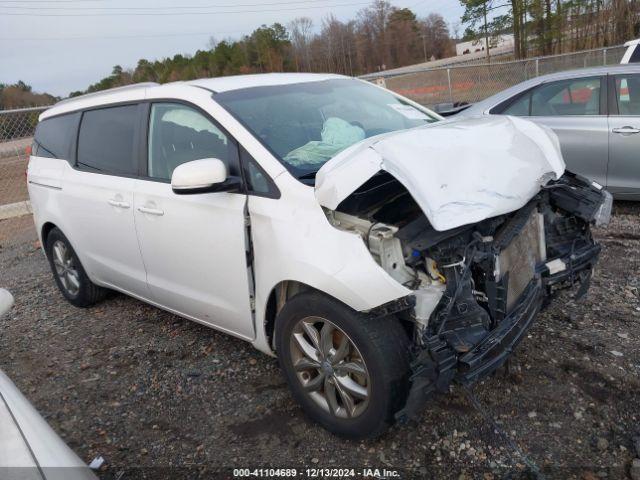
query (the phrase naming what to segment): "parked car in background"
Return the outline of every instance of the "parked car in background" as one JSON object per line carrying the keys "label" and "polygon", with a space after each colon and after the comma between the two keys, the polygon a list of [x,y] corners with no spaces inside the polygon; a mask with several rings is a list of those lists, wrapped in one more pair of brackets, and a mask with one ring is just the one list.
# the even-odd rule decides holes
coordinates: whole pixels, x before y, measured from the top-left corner
{"label": "parked car in background", "polygon": [[[95,475],[57,435],[4,373],[0,369],[0,478],[5,479],[38,480],[96,480]],[[13,303],[13,298],[7,290],[0,288],[0,316],[7,314]]]}
{"label": "parked car in background", "polygon": [[640,65],[617,65],[619,66],[591,68],[562,72],[539,77],[526,81],[475,104],[452,118],[462,118],[483,115],[511,115],[526,118],[553,129],[560,141],[563,156],[569,170],[579,173],[604,186],[618,199],[640,200],[640,86]]}
{"label": "parked car in background", "polygon": [[268,354],[277,355],[294,396],[311,418],[338,435],[359,438],[379,435],[397,418],[415,417],[436,390],[447,391],[450,382],[473,383],[498,368],[525,335],[541,307],[557,289],[580,283],[584,294],[601,248],[590,235],[590,224],[608,222],[612,199],[604,189],[566,171],[556,136],[548,128],[510,116],[448,122],[410,100],[361,80],[336,75],[268,74],[131,86],[63,101],[41,115],[28,168],[28,185],[36,227],[60,292],[74,305],[86,308],[102,299],[109,288],[244,339]]}
{"label": "parked car in background", "polygon": [[640,63],[640,47],[637,45],[640,45],[640,39],[636,39],[625,43],[624,46],[627,48],[622,58],[620,63],[623,64],[636,63]]}

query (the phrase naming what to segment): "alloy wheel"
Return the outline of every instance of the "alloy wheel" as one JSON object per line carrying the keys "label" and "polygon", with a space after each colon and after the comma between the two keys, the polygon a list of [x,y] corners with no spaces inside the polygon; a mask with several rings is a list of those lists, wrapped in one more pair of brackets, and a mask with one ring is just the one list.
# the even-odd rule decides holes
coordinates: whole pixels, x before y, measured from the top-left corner
{"label": "alloy wheel", "polygon": [[317,405],[334,416],[341,418],[355,418],[366,410],[371,392],[371,380],[364,360],[354,343],[345,332],[328,320],[320,317],[305,317],[295,325],[290,341],[291,354],[294,370],[305,391]]}
{"label": "alloy wheel", "polygon": [[76,296],[80,289],[80,279],[78,269],[76,265],[70,248],[62,240],[56,240],[52,249],[54,267],[61,284],[66,292],[72,296]]}

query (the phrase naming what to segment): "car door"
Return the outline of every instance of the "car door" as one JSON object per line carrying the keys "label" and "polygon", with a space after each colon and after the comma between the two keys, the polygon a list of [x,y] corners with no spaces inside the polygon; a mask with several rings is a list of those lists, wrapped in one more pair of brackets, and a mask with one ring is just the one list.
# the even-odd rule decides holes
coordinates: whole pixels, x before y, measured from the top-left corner
{"label": "car door", "polygon": [[500,113],[527,117],[531,120],[549,127],[558,135],[563,156],[568,169],[604,185],[606,181],[608,154],[608,126],[606,112],[606,76],[591,76],[546,82],[530,90],[509,105]]}
{"label": "car door", "polygon": [[612,92],[610,98],[609,133],[609,168],[607,178],[607,187],[617,198],[640,199],[640,73],[611,75],[609,84]]}
{"label": "car door", "polygon": [[247,339],[254,339],[254,330],[250,300],[245,217],[247,197],[245,193],[218,192],[189,195],[176,195],[170,185],[171,174],[176,167],[188,161],[214,157],[223,161],[230,175],[240,175],[238,145],[209,115],[194,106],[174,101],[149,102],[147,154],[145,177],[136,182],[134,198],[134,212],[140,247],[147,273],[147,280],[153,301],[171,310]]}
{"label": "car door", "polygon": [[93,281],[142,297],[147,297],[146,275],[138,244],[133,213],[133,189],[138,169],[138,143],[140,104],[129,104],[94,109],[83,112],[80,122],[74,168],[66,171],[63,181],[62,214],[65,220],[64,231],[72,244]]}

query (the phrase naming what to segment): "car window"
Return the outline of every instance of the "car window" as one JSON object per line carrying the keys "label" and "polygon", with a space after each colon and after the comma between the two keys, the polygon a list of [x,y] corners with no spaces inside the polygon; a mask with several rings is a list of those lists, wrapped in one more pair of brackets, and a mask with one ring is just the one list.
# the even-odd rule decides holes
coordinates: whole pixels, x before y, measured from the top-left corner
{"label": "car window", "polygon": [[273,182],[263,169],[247,151],[241,145],[240,152],[244,172],[244,176],[246,181],[248,193],[271,198],[279,198],[279,191]]}
{"label": "car window", "polygon": [[110,174],[133,175],[137,173],[137,164],[134,149],[135,134],[138,117],[138,105],[127,105],[125,106],[111,107],[87,111],[83,113],[79,132],[77,161],[79,167]]}
{"label": "car window", "polygon": [[531,116],[595,115],[599,115],[600,109],[600,77],[590,77],[553,82],[541,85],[534,90],[531,97]]}
{"label": "car window", "polygon": [[37,125],[34,138],[36,145],[37,156],[51,158],[70,160],[72,153],[72,148],[75,142],[80,113],[73,113],[58,116],[44,120]]}
{"label": "car window", "polygon": [[620,115],[640,115],[640,74],[636,74],[634,75],[626,75],[616,76],[615,80],[616,90],[616,98],[618,105],[618,110]]}
{"label": "car window", "polygon": [[629,63],[640,63],[640,44],[630,48],[634,48],[634,49],[629,59]]}
{"label": "car window", "polygon": [[528,92],[509,105],[509,106],[500,113],[505,115],[522,116],[528,116],[530,112],[530,104],[531,94],[532,93]]}
{"label": "car window", "polygon": [[174,169],[181,164],[194,160],[209,158],[215,158],[223,161],[227,166],[227,170],[230,175],[237,175],[238,155],[237,147],[234,141],[229,137],[207,117],[197,110],[186,105],[171,103],[154,103],[151,108],[149,132],[148,159],[148,176],[155,179],[170,180]]}

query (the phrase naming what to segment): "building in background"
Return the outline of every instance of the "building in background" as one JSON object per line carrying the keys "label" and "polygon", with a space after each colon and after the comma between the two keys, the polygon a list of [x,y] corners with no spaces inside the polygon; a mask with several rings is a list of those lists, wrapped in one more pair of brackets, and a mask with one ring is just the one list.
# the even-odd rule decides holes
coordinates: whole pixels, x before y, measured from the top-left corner
{"label": "building in background", "polygon": [[[490,54],[499,53],[511,53],[514,49],[514,36],[511,34],[507,34],[503,35],[499,35],[490,39]],[[481,38],[476,40],[461,42],[456,44],[456,55],[459,56],[485,51],[485,40]]]}

